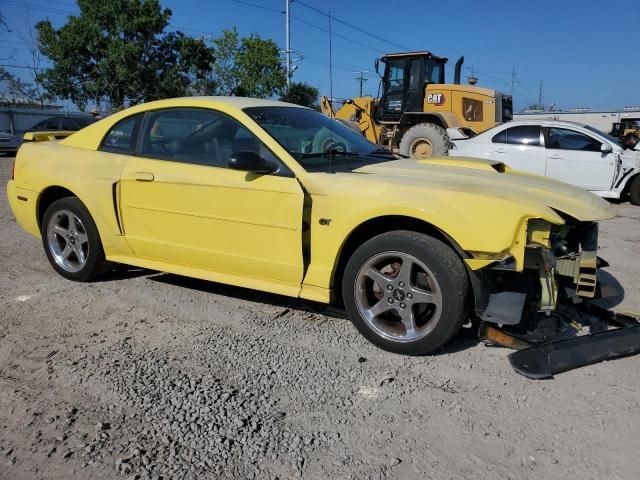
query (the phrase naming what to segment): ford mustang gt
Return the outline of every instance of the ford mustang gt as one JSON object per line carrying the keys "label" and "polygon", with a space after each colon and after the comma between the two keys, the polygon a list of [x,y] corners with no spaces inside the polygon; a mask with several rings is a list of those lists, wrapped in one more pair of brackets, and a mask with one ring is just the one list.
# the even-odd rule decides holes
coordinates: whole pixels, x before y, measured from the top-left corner
{"label": "ford mustang gt", "polygon": [[9,203],[21,227],[41,240],[50,264],[63,278],[88,282],[118,264],[126,264],[327,303],[342,302],[358,331],[379,347],[402,354],[425,354],[447,343],[470,316],[497,324],[517,324],[530,312],[552,313],[562,302],[593,298],[597,291],[597,222],[614,216],[607,202],[582,189],[532,174],[512,170],[501,162],[460,158],[406,159],[380,148],[338,122],[308,108],[273,101],[231,97],[191,97],[150,102],[113,114],[59,141],[33,136],[19,151],[8,190]]}

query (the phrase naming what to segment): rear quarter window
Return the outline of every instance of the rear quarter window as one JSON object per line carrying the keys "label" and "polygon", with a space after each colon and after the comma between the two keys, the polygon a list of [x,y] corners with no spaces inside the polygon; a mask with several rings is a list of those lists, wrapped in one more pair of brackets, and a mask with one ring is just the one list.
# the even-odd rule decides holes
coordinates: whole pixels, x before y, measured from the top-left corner
{"label": "rear quarter window", "polygon": [[138,133],[143,114],[138,114],[133,116],[125,118],[113,126],[104,138],[100,147],[101,151],[125,154],[131,154],[135,152]]}

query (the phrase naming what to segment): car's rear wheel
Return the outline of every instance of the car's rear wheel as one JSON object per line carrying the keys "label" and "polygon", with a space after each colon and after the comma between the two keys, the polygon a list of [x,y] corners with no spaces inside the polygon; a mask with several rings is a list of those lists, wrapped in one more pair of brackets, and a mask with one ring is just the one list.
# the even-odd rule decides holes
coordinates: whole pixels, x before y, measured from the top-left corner
{"label": "car's rear wheel", "polygon": [[107,270],[109,264],[106,260],[97,228],[91,216],[85,206],[77,197],[66,197],[53,202],[46,210],[42,218],[41,228],[43,244],[47,256],[54,269],[65,278],[76,281],[87,281],[93,279]]}
{"label": "car's rear wheel", "polygon": [[632,204],[640,206],[640,175],[637,175],[632,181],[629,187],[629,197]]}
{"label": "car's rear wheel", "polygon": [[460,328],[466,317],[468,278],[462,262],[451,248],[435,238],[420,233],[405,231],[396,231],[379,235],[366,242],[355,251],[347,263],[343,277],[342,294],[346,309],[359,331],[370,341],[381,348],[396,353],[411,355],[427,354],[444,345]]}

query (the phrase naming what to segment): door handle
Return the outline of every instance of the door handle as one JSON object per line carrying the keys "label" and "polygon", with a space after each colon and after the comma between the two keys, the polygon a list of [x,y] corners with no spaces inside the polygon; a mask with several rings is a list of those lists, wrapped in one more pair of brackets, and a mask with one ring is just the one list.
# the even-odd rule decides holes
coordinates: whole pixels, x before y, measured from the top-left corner
{"label": "door handle", "polygon": [[136,181],[146,182],[150,182],[154,180],[154,176],[152,173],[146,172],[136,172],[134,175]]}
{"label": "door handle", "polygon": [[559,155],[555,154],[552,155],[548,158],[555,159],[559,159],[563,158]]}
{"label": "door handle", "polygon": [[506,151],[506,150],[502,148],[499,148],[495,150],[495,153],[505,153]]}

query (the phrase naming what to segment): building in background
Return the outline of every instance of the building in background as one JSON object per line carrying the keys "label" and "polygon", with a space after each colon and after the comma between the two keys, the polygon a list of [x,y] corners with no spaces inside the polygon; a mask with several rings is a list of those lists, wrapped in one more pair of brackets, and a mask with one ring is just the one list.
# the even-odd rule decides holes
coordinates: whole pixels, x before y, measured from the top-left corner
{"label": "building in background", "polygon": [[620,110],[596,111],[586,108],[578,108],[566,110],[552,111],[525,111],[513,114],[513,120],[556,120],[571,121],[592,126],[606,133],[610,133],[614,123],[627,122],[640,122],[640,106],[629,106]]}

